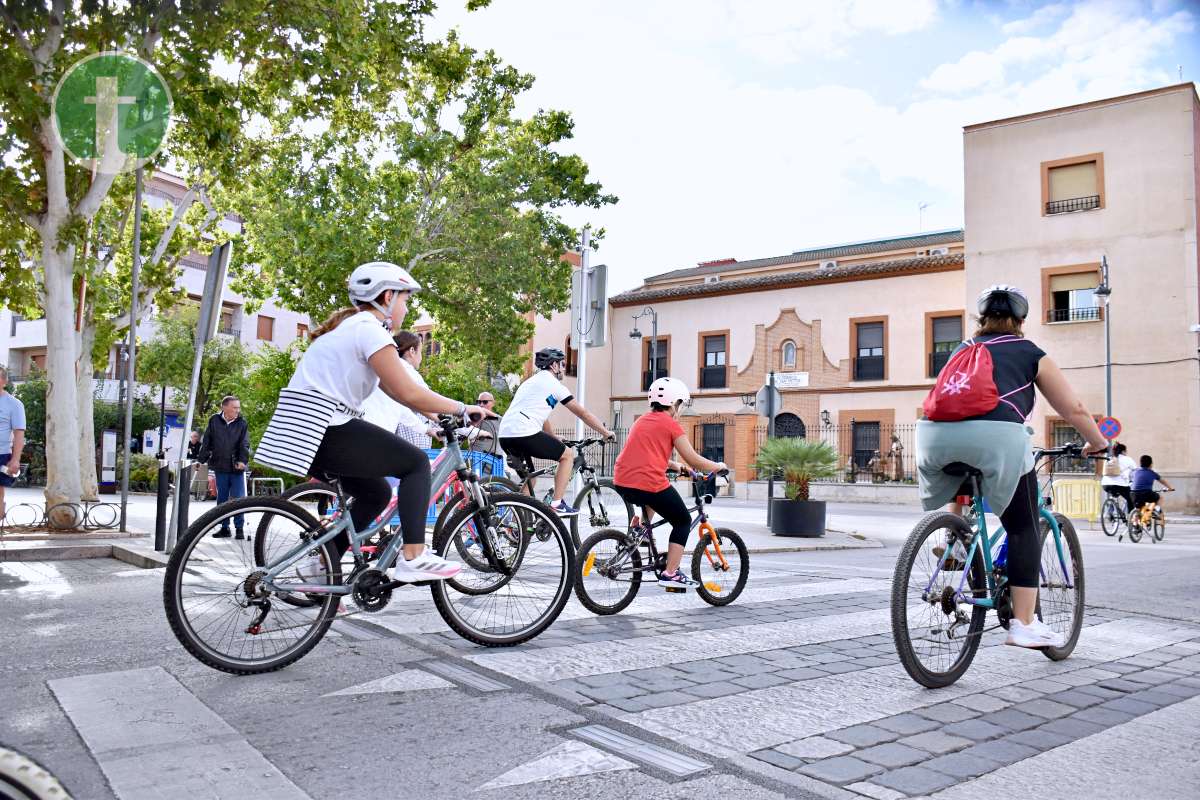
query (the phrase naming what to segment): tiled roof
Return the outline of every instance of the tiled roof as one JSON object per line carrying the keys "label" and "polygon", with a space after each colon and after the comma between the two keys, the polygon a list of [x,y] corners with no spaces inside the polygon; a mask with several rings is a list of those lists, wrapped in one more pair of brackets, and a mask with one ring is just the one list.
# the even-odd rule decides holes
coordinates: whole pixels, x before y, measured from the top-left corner
{"label": "tiled roof", "polygon": [[901,275],[948,271],[962,268],[965,261],[963,253],[948,255],[917,257],[839,267],[829,270],[811,268],[800,271],[722,280],[718,282],[641,288],[625,292],[610,298],[610,305],[618,306],[662,300],[672,300],[716,294],[738,293],[851,280],[881,278]]}
{"label": "tiled roof", "polygon": [[704,263],[695,267],[679,269],[645,278],[646,283],[707,275],[737,269],[776,266],[815,260],[836,259],[842,257],[857,256],[909,247],[918,248],[941,244],[963,242],[965,232],[961,229],[956,229],[877,240],[851,243],[795,252],[787,255],[749,260],[735,263]]}

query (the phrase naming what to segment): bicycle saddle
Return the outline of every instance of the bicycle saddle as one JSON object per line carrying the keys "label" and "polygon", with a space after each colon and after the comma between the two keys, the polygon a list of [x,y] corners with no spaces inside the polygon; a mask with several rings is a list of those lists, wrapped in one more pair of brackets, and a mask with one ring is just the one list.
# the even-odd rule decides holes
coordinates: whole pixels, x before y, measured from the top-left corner
{"label": "bicycle saddle", "polygon": [[978,477],[982,477],[982,472],[978,469],[972,466],[962,462],[952,462],[943,466],[942,471],[946,474],[958,477],[966,477],[971,476]]}

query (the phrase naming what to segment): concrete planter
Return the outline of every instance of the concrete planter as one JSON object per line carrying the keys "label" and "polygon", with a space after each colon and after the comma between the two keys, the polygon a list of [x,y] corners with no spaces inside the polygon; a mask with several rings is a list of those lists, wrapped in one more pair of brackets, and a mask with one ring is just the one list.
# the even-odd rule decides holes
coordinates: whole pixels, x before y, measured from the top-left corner
{"label": "concrete planter", "polygon": [[774,499],[772,503],[771,529],[773,534],[778,536],[815,538],[825,535],[826,505],[825,501]]}

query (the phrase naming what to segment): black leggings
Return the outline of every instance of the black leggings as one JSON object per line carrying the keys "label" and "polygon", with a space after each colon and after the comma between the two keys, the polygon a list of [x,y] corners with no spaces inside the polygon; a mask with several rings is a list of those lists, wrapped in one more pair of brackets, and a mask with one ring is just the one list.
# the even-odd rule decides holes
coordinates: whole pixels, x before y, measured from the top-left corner
{"label": "black leggings", "polygon": [[1039,586],[1041,547],[1040,537],[1039,492],[1036,471],[1030,471],[1019,480],[1016,491],[1009,505],[999,516],[1007,534],[1007,572],[1009,584],[1014,587],[1035,588]]}
{"label": "black leggings", "polygon": [[[320,473],[328,473],[341,479],[342,486],[354,501],[349,507],[350,516],[356,531],[364,531],[388,504],[393,490],[384,477],[398,478],[397,505],[405,544],[424,544],[426,512],[430,502],[431,470],[428,456],[414,445],[389,432],[370,423],[356,419],[327,429],[310,470],[311,474],[321,478]],[[340,553],[344,553],[350,543],[343,533],[333,542]]]}
{"label": "black leggings", "polygon": [[672,486],[656,493],[629,487],[615,486],[617,493],[627,502],[636,506],[650,508],[669,522],[672,528],[669,540],[672,544],[685,545],[691,528],[691,516],[679,493]]}

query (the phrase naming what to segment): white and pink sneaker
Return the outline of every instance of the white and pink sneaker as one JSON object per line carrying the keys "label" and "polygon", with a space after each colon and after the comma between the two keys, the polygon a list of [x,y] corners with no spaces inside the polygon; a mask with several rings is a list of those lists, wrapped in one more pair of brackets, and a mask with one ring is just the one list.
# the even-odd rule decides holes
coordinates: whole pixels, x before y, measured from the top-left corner
{"label": "white and pink sneaker", "polygon": [[409,582],[433,580],[443,580],[452,578],[460,572],[463,567],[459,564],[454,564],[426,550],[413,559],[407,560],[402,555],[397,559],[394,569],[394,579]]}
{"label": "white and pink sneaker", "polygon": [[1021,624],[1020,620],[1013,618],[1010,623],[1006,644],[1026,648],[1037,649],[1049,647],[1057,648],[1064,647],[1064,638],[1040,620],[1034,619],[1030,625]]}

